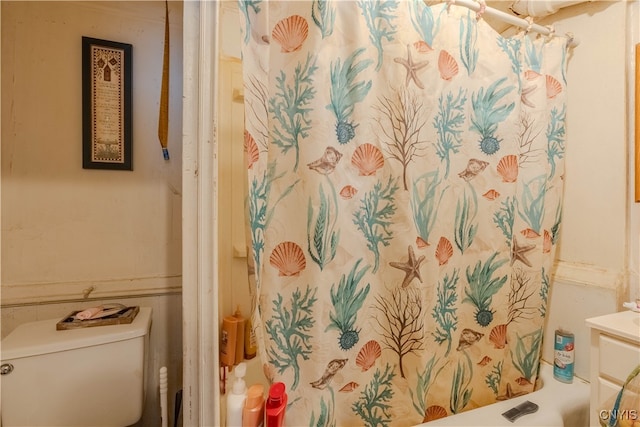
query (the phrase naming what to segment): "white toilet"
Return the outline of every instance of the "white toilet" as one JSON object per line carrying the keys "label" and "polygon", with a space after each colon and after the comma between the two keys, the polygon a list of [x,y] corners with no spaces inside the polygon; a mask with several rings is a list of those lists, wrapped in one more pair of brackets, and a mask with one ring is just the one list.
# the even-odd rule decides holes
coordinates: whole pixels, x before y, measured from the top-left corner
{"label": "white toilet", "polygon": [[65,426],[101,426],[124,427],[140,421],[144,405],[146,359],[151,325],[151,308],[141,307],[131,324],[99,326],[67,330],[56,330],[57,319],[25,323],[15,329],[0,343],[1,367],[1,418],[3,427],[24,426]]}

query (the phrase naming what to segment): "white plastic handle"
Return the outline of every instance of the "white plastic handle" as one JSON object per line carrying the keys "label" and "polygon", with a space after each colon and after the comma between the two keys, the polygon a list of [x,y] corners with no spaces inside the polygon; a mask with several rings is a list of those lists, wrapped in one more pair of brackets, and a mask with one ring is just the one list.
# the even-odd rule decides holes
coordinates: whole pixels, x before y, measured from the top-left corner
{"label": "white plastic handle", "polygon": [[167,375],[167,368],[163,366],[160,368],[159,375],[160,400],[161,410],[161,427],[167,427],[168,425],[167,395],[168,384]]}

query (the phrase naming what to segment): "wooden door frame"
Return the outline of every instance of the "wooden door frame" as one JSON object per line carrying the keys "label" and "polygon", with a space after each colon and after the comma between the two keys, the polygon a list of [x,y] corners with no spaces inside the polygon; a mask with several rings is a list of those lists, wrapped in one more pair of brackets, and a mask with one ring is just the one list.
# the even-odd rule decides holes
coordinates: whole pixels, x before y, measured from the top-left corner
{"label": "wooden door frame", "polygon": [[218,74],[219,42],[218,25],[220,14],[219,1],[184,1],[183,41],[184,63],[183,86],[183,203],[182,207],[183,229],[183,426],[212,426],[221,425],[219,384],[218,324],[219,312],[218,306],[217,247],[217,218],[215,213],[217,208],[217,125],[216,108],[218,97]]}

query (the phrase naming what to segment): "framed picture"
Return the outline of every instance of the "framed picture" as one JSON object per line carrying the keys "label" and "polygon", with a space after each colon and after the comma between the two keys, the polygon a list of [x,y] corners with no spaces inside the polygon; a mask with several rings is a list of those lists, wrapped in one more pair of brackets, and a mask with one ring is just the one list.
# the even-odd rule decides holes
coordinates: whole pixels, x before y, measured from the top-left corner
{"label": "framed picture", "polygon": [[82,37],[82,92],[83,114],[83,169],[105,169],[132,170],[132,45],[123,43],[86,37]]}

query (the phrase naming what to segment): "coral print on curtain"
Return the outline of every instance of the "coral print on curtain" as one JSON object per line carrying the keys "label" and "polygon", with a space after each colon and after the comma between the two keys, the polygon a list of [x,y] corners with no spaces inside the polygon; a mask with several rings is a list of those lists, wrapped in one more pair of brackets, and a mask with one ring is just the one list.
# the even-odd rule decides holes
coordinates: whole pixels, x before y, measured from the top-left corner
{"label": "coral print on curtain", "polygon": [[249,184],[249,218],[257,300],[254,316],[260,355],[268,380],[285,382],[289,398],[285,424],[299,426],[409,426],[531,392],[537,378],[550,275],[561,219],[565,143],[566,39],[525,35],[504,38],[467,8],[444,3],[429,7],[421,1],[315,1],[240,1],[246,114],[245,146]]}

